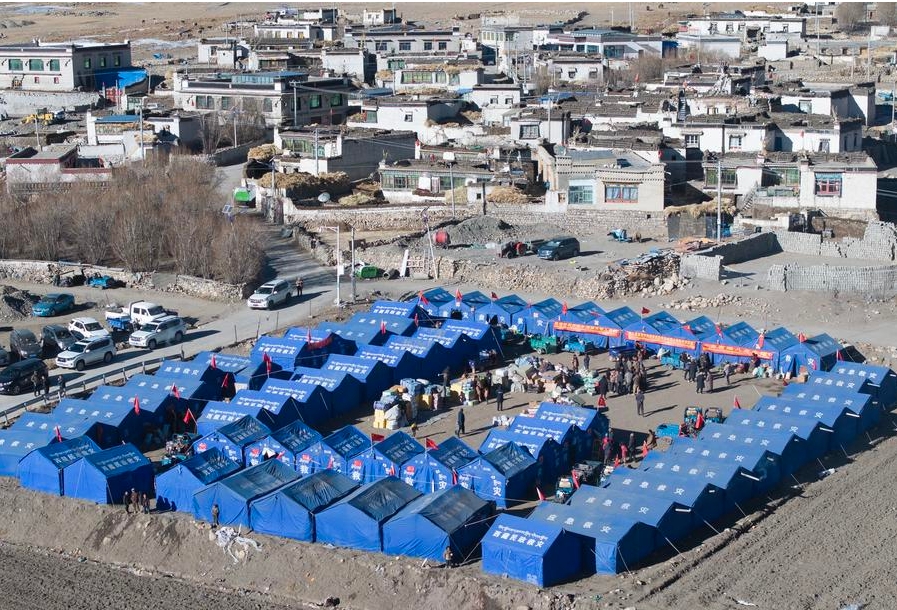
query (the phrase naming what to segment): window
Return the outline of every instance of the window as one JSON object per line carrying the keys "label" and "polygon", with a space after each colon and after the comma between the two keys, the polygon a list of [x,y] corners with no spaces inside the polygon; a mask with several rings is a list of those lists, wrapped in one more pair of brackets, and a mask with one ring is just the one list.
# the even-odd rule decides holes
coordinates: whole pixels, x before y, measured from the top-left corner
{"label": "window", "polygon": [[43,60],[39,59],[30,59],[28,63],[29,63],[29,71],[44,71],[44,64]]}
{"label": "window", "polygon": [[730,150],[740,150],[742,146],[742,140],[743,136],[739,135],[729,135],[728,146]]}
{"label": "window", "polygon": [[730,34],[734,32],[734,24],[730,23],[727,23],[725,29],[726,33],[730,33]]}
{"label": "window", "polygon": [[404,122],[413,122],[413,114],[411,113],[404,113]]}
{"label": "window", "polygon": [[514,98],[512,97],[506,97],[504,101],[505,104],[508,105],[512,105],[514,102]]}
{"label": "window", "polygon": [[769,185],[777,185],[794,187],[800,185],[800,173],[798,168],[772,168],[768,170],[764,170],[764,178],[768,176],[769,180],[763,180]]}
{"label": "window", "polygon": [[[404,84],[432,84],[434,81],[434,73],[430,71],[402,71],[401,82]],[[445,82],[445,72],[436,72],[436,82]],[[439,79],[441,74],[442,80]]]}
{"label": "window", "polygon": [[23,63],[21,59],[9,59],[8,65],[10,71],[23,71]]}
{"label": "window", "polygon": [[598,78],[598,70],[596,69],[589,69],[588,78],[593,80]]}
{"label": "window", "polygon": [[537,125],[521,125],[521,139],[538,139],[540,136],[540,131],[538,123]]}
{"label": "window", "polygon": [[615,185],[609,184],[605,186],[605,202],[634,203],[638,201],[638,185]]}
{"label": "window", "polygon": [[812,113],[812,104],[811,100],[799,100],[798,105],[800,112],[805,113]]}
{"label": "window", "polygon": [[343,97],[341,93],[337,93],[330,96],[330,107],[337,107],[343,105]]}
{"label": "window", "polygon": [[411,42],[409,41],[400,41],[399,44],[399,51],[410,51],[411,49]]}
{"label": "window", "polygon": [[367,110],[362,113],[363,122],[368,123],[378,123],[378,110]]}
{"label": "window", "polygon": [[[460,85],[460,74],[454,73],[448,76],[449,84],[455,86]],[[437,73],[437,83],[444,83],[446,75],[442,72]]]}
{"label": "window", "polygon": [[220,110],[230,110],[233,104],[232,102],[232,98],[228,96],[222,96],[220,99]]}
{"label": "window", "polygon": [[375,51],[388,51],[388,42],[386,41],[376,41],[375,44]]}
{"label": "window", "polygon": [[[722,175],[722,186],[728,188],[734,188],[737,184],[737,177],[736,170],[734,169],[723,168]],[[717,170],[716,166],[705,168],[705,186],[717,186]]]}
{"label": "window", "polygon": [[203,95],[196,95],[196,105],[197,109],[212,109],[215,105],[211,96]]}
{"label": "window", "polygon": [[568,189],[569,196],[568,200],[570,204],[594,204],[594,188],[590,185],[570,185]]}
{"label": "window", "polygon": [[405,66],[405,60],[401,59],[387,60],[387,69],[395,71],[393,70],[403,69]]}
{"label": "window", "polygon": [[54,71],[58,72],[60,69],[60,61],[57,59],[51,59],[48,63],[48,68],[50,71]]}
{"label": "window", "polygon": [[819,141],[818,152],[825,153],[830,153],[830,139],[820,139]]}
{"label": "window", "polygon": [[116,68],[121,66],[121,56],[117,55],[115,55],[113,60],[113,64]]}
{"label": "window", "polygon": [[816,194],[822,196],[841,196],[841,191],[842,175],[838,173],[827,174],[819,173],[815,175]]}
{"label": "window", "polygon": [[489,103],[492,104],[498,104],[499,100],[500,99],[496,96],[494,97],[490,97]]}
{"label": "window", "polygon": [[438,43],[438,50],[443,51],[447,50],[447,43],[446,41],[442,41]]}
{"label": "window", "polygon": [[309,109],[316,109],[321,107],[321,95],[313,95],[308,98],[309,100]]}
{"label": "window", "polygon": [[700,134],[685,134],[685,144],[687,148],[700,148]]}
{"label": "window", "polygon": [[273,112],[273,100],[270,98],[265,98],[264,97],[262,106],[263,112],[267,112],[269,113]]}
{"label": "window", "polygon": [[54,77],[53,79],[53,83],[56,84],[60,84],[60,77]]}
{"label": "window", "polygon": [[85,69],[90,69],[92,64],[91,63],[91,59],[89,58],[85,58],[84,61],[83,65]]}
{"label": "window", "polygon": [[99,58],[99,67],[104,69],[107,65],[107,59],[104,55]]}
{"label": "window", "polygon": [[433,43],[428,41],[423,43],[423,50],[426,51],[432,51],[433,49]]}
{"label": "window", "polygon": [[38,76],[34,76],[34,83],[40,83],[40,77]]}

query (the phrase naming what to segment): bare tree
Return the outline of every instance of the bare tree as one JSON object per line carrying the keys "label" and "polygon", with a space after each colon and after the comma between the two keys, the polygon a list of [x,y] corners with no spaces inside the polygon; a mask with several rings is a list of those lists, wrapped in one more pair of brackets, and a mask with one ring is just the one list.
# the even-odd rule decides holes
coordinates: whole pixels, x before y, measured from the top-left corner
{"label": "bare tree", "polygon": [[209,154],[216,152],[225,134],[226,123],[218,112],[210,112],[203,115],[201,119],[200,137],[204,153]]}
{"label": "bare tree", "polygon": [[881,24],[891,26],[897,26],[897,3],[891,2],[876,2],[876,11],[878,20]]}
{"label": "bare tree", "polygon": [[845,32],[851,32],[856,30],[865,19],[865,3],[859,2],[840,2],[835,11],[835,15],[839,29]]}
{"label": "bare tree", "polygon": [[246,283],[257,278],[262,269],[263,259],[264,237],[260,226],[251,219],[236,217],[229,226],[223,228],[215,242],[213,248],[216,264],[216,276],[224,281],[235,284]]}

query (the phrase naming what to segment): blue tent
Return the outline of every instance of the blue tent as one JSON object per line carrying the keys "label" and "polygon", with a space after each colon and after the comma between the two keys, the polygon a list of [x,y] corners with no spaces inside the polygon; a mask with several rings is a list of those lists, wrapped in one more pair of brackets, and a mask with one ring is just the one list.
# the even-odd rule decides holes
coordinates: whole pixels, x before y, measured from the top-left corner
{"label": "blue tent", "polygon": [[350,374],[361,382],[363,389],[363,401],[372,402],[380,398],[382,391],[390,387],[393,375],[388,366],[378,361],[365,360],[354,356],[331,355],[322,367],[322,371],[331,371]]}
{"label": "blue tent", "polygon": [[668,474],[713,484],[723,489],[729,509],[751,498],[754,494],[754,476],[746,469],[735,463],[708,461],[697,459],[692,456],[673,455],[667,455],[662,452],[653,452],[641,461],[640,467],[644,470],[664,475]]}
{"label": "blue tent", "polygon": [[592,448],[592,439],[572,423],[563,423],[562,421],[516,416],[509,427],[508,431],[519,435],[537,438],[549,437],[555,440],[562,449],[560,462],[558,466],[566,470],[579,460],[590,456]]}
{"label": "blue tent", "polygon": [[690,459],[696,459],[714,462],[730,462],[735,463],[746,469],[753,476],[757,479],[754,483],[755,495],[763,494],[778,484],[781,479],[781,474],[779,466],[779,456],[758,445],[736,445],[725,439],[708,439],[700,440],[688,437],[676,437],[667,452],[668,456],[680,456]]}
{"label": "blue tent", "polygon": [[[321,468],[332,469],[343,474],[349,475],[354,461],[358,461],[360,468],[361,461],[357,456],[370,447],[371,441],[369,437],[354,426],[349,425],[338,430],[323,439],[321,445],[322,450],[319,463],[322,464]],[[351,474],[357,475],[356,482],[362,482],[362,474],[359,470]]]}
{"label": "blue tent", "polygon": [[702,315],[687,321],[683,325],[700,341],[712,341],[718,336],[716,323],[708,317]]}
{"label": "blue tent", "polygon": [[350,412],[356,409],[362,404],[364,387],[361,381],[347,371],[326,370],[303,367],[296,367],[292,380],[320,386],[329,393],[329,413],[331,417],[342,415]]}
{"label": "blue tent", "polygon": [[20,461],[29,454],[39,448],[45,447],[53,441],[46,433],[38,431],[30,431],[10,429],[0,430],[0,476],[16,476]]}
{"label": "blue tent", "polygon": [[395,515],[404,507],[422,495],[420,492],[393,477],[388,477],[364,486],[318,513],[315,520],[316,534],[316,541],[354,549],[378,552],[382,550],[382,528],[384,523]]}
{"label": "blue tent", "polygon": [[593,302],[589,301],[567,309],[566,313],[562,312],[553,325],[554,334],[560,337],[581,336],[585,340],[602,347],[606,344],[606,336],[593,337],[593,330],[599,325],[595,324],[598,319],[606,313],[603,309]]}
{"label": "blue tent", "polygon": [[244,405],[234,405],[224,402],[208,402],[202,414],[196,421],[196,432],[203,436],[209,435],[224,426],[228,425],[248,416],[260,421],[264,416],[264,408],[251,407]]}
{"label": "blue tent", "polygon": [[837,354],[841,348],[840,344],[834,339],[825,333],[809,338],[802,342],[798,342],[784,351],[782,360],[786,363],[780,366],[784,372],[798,373],[803,366],[809,374],[815,371],[829,371],[837,362]]}
{"label": "blue tent", "polygon": [[661,347],[674,353],[686,353],[693,357],[697,356],[700,350],[700,343],[695,335],[673,316],[665,311],[660,311],[644,318],[639,322],[624,328],[624,335],[628,340],[640,343],[652,349],[657,350]]}
{"label": "blue tent", "polygon": [[582,570],[582,556],[580,540],[561,529],[560,525],[533,519],[525,519],[505,513],[499,515],[482,541],[482,568],[484,572],[516,579],[540,587],[554,586],[575,579]]}
{"label": "blue tent", "polygon": [[532,495],[532,489],[536,474],[537,461],[527,450],[514,442],[509,442],[470,462],[458,470],[458,479],[462,486],[473,491],[483,499],[495,501],[498,507],[506,508],[524,501]]}
{"label": "blue tent", "polygon": [[354,465],[357,461],[361,462],[362,481],[366,483],[373,482],[388,476],[399,477],[404,464],[415,456],[424,452],[424,447],[410,436],[402,431],[396,431],[382,441],[375,443],[356,456],[350,469],[350,475],[354,480],[358,480],[355,475],[356,469]]}
{"label": "blue tent", "polygon": [[534,415],[534,419],[549,422],[558,422],[562,424],[571,424],[589,436],[589,451],[591,451],[592,440],[604,437],[609,429],[609,422],[606,416],[594,409],[551,402],[541,402]]}
{"label": "blue tent", "polygon": [[219,524],[226,525],[250,527],[250,503],[254,500],[274,491],[279,488],[298,479],[297,473],[277,460],[269,460],[256,466],[242,470],[207,485],[196,491],[193,497],[192,510],[194,517],[199,520],[211,521],[211,508],[216,503],[219,508]]}
{"label": "blue tent", "polygon": [[372,328],[379,333],[385,328],[387,338],[393,335],[408,336],[412,335],[417,326],[412,317],[398,315],[378,314],[371,312],[357,312],[352,316],[348,322],[349,325]]}
{"label": "blue tent", "polygon": [[692,517],[685,506],[668,498],[616,488],[600,487],[581,485],[572,495],[568,503],[573,507],[581,506],[601,514],[624,516],[652,527],[659,536],[653,544],[658,547],[683,538],[688,535],[692,528]]}
{"label": "blue tent", "polygon": [[64,440],[81,436],[88,436],[102,448],[105,448],[120,444],[121,438],[117,428],[112,425],[95,420],[74,416],[65,416],[52,413],[42,414],[44,413],[25,412],[11,425],[10,430],[35,432],[44,435],[48,442],[56,439],[60,435]]}
{"label": "blue tent", "polygon": [[321,448],[320,443],[323,439],[321,434],[301,422],[296,421],[244,447],[244,463],[248,466],[254,466],[268,459],[276,458],[303,476],[313,473],[318,467],[317,461],[320,457]]}
{"label": "blue tent", "polygon": [[531,436],[513,432],[506,429],[492,429],[479,447],[480,453],[485,454],[490,452],[511,442],[515,443],[529,452],[537,462],[535,470],[535,481],[537,485],[544,485],[553,481],[561,473],[567,470],[566,466],[568,455],[552,436]]}
{"label": "blue tent", "polygon": [[664,473],[624,468],[615,470],[606,480],[603,486],[608,488],[628,490],[634,493],[655,495],[681,504],[691,509],[692,521],[695,527],[699,527],[722,516],[727,511],[725,492],[722,488],[703,479],[689,478],[670,472]]}
{"label": "blue tent", "polygon": [[186,361],[163,360],[154,374],[158,377],[177,380],[180,388],[180,380],[202,381],[204,385],[204,398],[211,400],[217,400],[221,395],[221,388],[225,373],[219,369],[213,368],[211,364],[193,361]]}
{"label": "blue tent", "polygon": [[229,404],[236,406],[242,406],[252,409],[260,409],[258,419],[273,429],[278,429],[294,421],[301,420],[303,414],[299,404],[290,396],[280,395],[254,390],[245,389],[237,392],[231,400]]}
{"label": "blue tent", "polygon": [[358,346],[370,343],[381,344],[390,335],[386,334],[381,334],[379,330],[373,327],[365,325],[354,325],[346,323],[341,323],[329,321],[324,321],[317,326],[315,330],[322,333],[335,335],[352,345],[352,354],[357,350]]}
{"label": "blue tent", "polygon": [[527,334],[541,334],[546,335],[551,334],[552,330],[551,326],[559,317],[562,313],[563,307],[562,303],[553,298],[549,298],[533,304],[524,309],[517,312],[514,317],[514,324],[517,328],[518,332],[524,332]]}
{"label": "blue tent", "polygon": [[327,355],[309,355],[306,342],[283,337],[260,336],[255,344],[250,355],[251,362],[264,363],[264,353],[272,360],[272,370],[275,365],[281,369],[291,371],[297,366],[306,366],[315,367],[320,366]]}
{"label": "blue tent", "polygon": [[474,493],[462,487],[454,486],[438,492],[420,497],[406,506],[383,525],[383,552],[390,555],[399,555],[429,559],[442,563],[445,547],[451,547],[454,557],[469,558],[489,528],[489,522],[494,510],[494,504],[480,498]]}
{"label": "blue tent", "polygon": [[781,471],[783,478],[794,473],[808,461],[803,441],[791,432],[766,430],[762,431],[752,428],[730,424],[708,423],[700,432],[699,439],[725,439],[737,446],[741,444],[757,445],[779,456]]}
{"label": "blue tent", "polygon": [[488,304],[477,309],[474,318],[477,322],[493,325],[504,325],[509,327],[513,325],[514,321],[514,316],[520,311],[528,307],[527,302],[515,295],[508,295],[495,300]]}
{"label": "blue tent", "polygon": [[466,319],[474,319],[478,309],[485,307],[491,304],[491,299],[480,291],[474,291],[466,294],[462,294],[460,300],[457,299],[457,295],[450,301],[444,302],[440,305],[437,311],[437,315],[444,318]]}
{"label": "blue tent", "polygon": [[473,342],[476,353],[487,352],[493,350],[500,354],[502,351],[500,337],[495,329],[488,324],[476,322],[472,320],[447,320],[442,326],[443,331],[457,331],[467,336]]}
{"label": "blue tent", "polygon": [[102,385],[92,392],[88,400],[92,402],[113,403],[133,408],[135,398],[139,399],[139,407],[142,414],[153,414],[156,423],[163,423],[166,410],[169,406],[176,412],[181,411],[178,399],[165,390],[122,386],[116,386]]}
{"label": "blue tent", "polygon": [[382,346],[365,345],[360,348],[356,355],[359,359],[379,362],[387,366],[392,372],[392,384],[399,383],[402,379],[411,378],[417,378],[420,368],[420,359],[408,352],[392,349]]}
{"label": "blue tent", "polygon": [[874,404],[871,395],[832,388],[828,388],[824,391],[817,387],[810,387],[806,384],[791,384],[783,390],[781,397],[805,402],[808,406],[825,404],[831,406],[841,406],[847,408],[859,417],[859,431],[864,431],[877,424],[881,416],[881,410]]}
{"label": "blue tent", "polygon": [[868,379],[842,375],[829,371],[831,372],[813,372],[810,376],[806,383],[807,387],[825,392],[833,390],[867,394],[873,397],[873,402],[878,403],[878,388],[871,383]]}
{"label": "blue tent", "polygon": [[450,293],[443,288],[438,287],[423,292],[422,297],[415,303],[421,308],[431,317],[439,318],[443,317],[439,312],[444,305],[455,302],[455,296]]}
{"label": "blue tent", "polygon": [[[321,366],[328,356],[336,354],[349,355],[354,354],[356,347],[354,341],[345,339],[337,334],[315,329],[293,327],[286,331],[283,338],[303,343],[302,360],[296,365],[316,368]],[[312,340],[309,342],[309,335]]]}
{"label": "blue tent", "polygon": [[462,441],[456,437],[452,436],[440,442],[436,449],[427,450],[406,462],[402,472],[402,480],[411,485],[423,493],[430,493],[450,487],[456,483],[460,469],[479,457],[478,453]]}
{"label": "blue tent", "polygon": [[454,369],[461,363],[466,364],[469,359],[474,359],[478,357],[478,351],[474,342],[463,333],[456,331],[447,331],[440,328],[436,328],[418,327],[413,337],[427,341],[439,343],[445,348],[448,353],[448,359]]}
{"label": "blue tent", "polygon": [[604,315],[599,317],[596,321],[600,327],[606,328],[606,333],[608,340],[606,347],[619,347],[634,343],[626,338],[625,330],[641,322],[641,317],[627,305],[619,308],[609,311]]}
{"label": "blue tent", "polygon": [[429,317],[423,309],[418,306],[417,300],[401,302],[399,301],[392,301],[380,300],[373,303],[368,312],[373,315],[387,315],[412,319],[417,315],[419,322],[423,322],[425,318]]}
{"label": "blue tent", "polygon": [[441,343],[418,338],[393,336],[388,339],[384,347],[391,350],[409,353],[417,359],[417,372],[411,377],[428,379],[432,381],[438,379],[445,367],[455,365],[460,362],[460,358],[454,357]]}
{"label": "blue tent", "polygon": [[719,333],[714,330],[713,334],[702,339],[702,351],[708,353],[715,365],[726,361],[733,362],[749,362],[755,354],[760,357],[759,340],[759,333],[745,322],[741,321],[731,326],[721,327]]}
{"label": "blue tent", "polygon": [[317,384],[300,380],[284,380],[271,378],[266,380],[261,388],[261,392],[275,396],[290,397],[296,403],[301,421],[311,425],[321,425],[330,417],[333,398],[332,392]]}
{"label": "blue tent", "polygon": [[855,438],[860,430],[860,423],[858,415],[852,412],[846,407],[842,405],[816,404],[808,404],[807,401],[790,398],[786,395],[778,398],[766,396],[761,397],[752,409],[763,414],[784,415],[791,419],[798,418],[808,419],[817,422],[830,432],[826,432],[827,439],[826,450],[833,450],[845,446]]}
{"label": "blue tent", "polygon": [[244,459],[244,449],[257,441],[270,435],[271,430],[254,417],[246,416],[225,425],[195,441],[193,445],[194,451],[200,453],[218,447],[227,458],[243,466],[247,465]]}
{"label": "blue tent", "polygon": [[770,331],[761,334],[762,340],[762,344],[759,337],[757,342],[758,350],[768,353],[770,357],[768,361],[774,371],[788,372],[789,368],[789,363],[784,360],[784,352],[798,343],[797,338],[789,331],[783,327],[778,327]]}
{"label": "blue tent", "polygon": [[253,531],[309,542],[315,541],[315,520],[318,513],[346,497],[358,488],[358,484],[339,473],[329,470],[323,470],[300,479],[251,502],[250,507],[250,524]]}
{"label": "blue tent", "polygon": [[135,488],[139,494],[145,492],[152,496],[154,474],[152,464],[137,448],[130,444],[124,444],[84,456],[67,467],[63,482],[65,496],[78,498],[95,502],[99,504],[113,504],[122,502],[125,492]]}
{"label": "blue tent", "polygon": [[738,409],[733,409],[727,417],[726,421],[735,425],[741,425],[758,429],[762,432],[768,430],[790,432],[803,441],[803,450],[808,459],[815,459],[825,454],[829,450],[831,432],[820,421],[813,418],[795,417],[779,412]]}
{"label": "blue tent", "polygon": [[144,390],[164,391],[170,394],[175,386],[181,398],[180,403],[186,413],[186,408],[190,408],[194,416],[198,417],[202,411],[207,401],[220,399],[220,389],[216,392],[214,397],[210,397],[211,393],[207,383],[197,379],[179,378],[175,379],[151,375],[137,374],[132,376],[122,388],[127,392],[134,392]]}
{"label": "blue tent", "polygon": [[[208,351],[204,351],[197,354],[192,361],[200,365],[211,366],[214,358],[215,367],[224,373],[228,373],[234,377],[234,386],[236,390],[248,388],[256,389],[267,376],[265,367],[258,366],[258,362],[253,364],[249,357]],[[262,375],[260,380],[254,377],[258,374]]]}
{"label": "blue tent", "polygon": [[109,428],[117,430],[117,438],[122,440],[140,445],[144,439],[144,425],[158,425],[159,421],[153,413],[148,411],[136,413],[133,400],[129,403],[106,402],[67,398],[63,398],[53,411],[60,417],[79,418],[100,422]]}
{"label": "blue tent", "polygon": [[18,465],[18,476],[20,483],[23,487],[56,495],[63,495],[64,472],[67,467],[86,456],[101,451],[99,447],[89,438],[83,436],[54,443],[34,449],[22,458]]}
{"label": "blue tent", "polygon": [[619,515],[599,507],[594,507],[583,504],[578,506],[564,505],[551,502],[541,502],[529,516],[528,520],[560,525],[567,532],[580,538],[582,562],[589,570],[602,574],[617,574],[634,566],[641,560],[655,550],[657,534],[655,528],[628,517]]}
{"label": "blue tent", "polygon": [[848,377],[854,377],[868,380],[873,386],[878,388],[877,398],[880,406],[889,411],[897,402],[897,374],[888,367],[864,363],[841,362],[836,363],[830,372]]}
{"label": "blue tent", "polygon": [[242,468],[239,464],[227,458],[219,448],[215,447],[197,454],[179,463],[156,477],[156,505],[158,509],[191,512],[193,497],[196,491],[203,487],[235,473]]}

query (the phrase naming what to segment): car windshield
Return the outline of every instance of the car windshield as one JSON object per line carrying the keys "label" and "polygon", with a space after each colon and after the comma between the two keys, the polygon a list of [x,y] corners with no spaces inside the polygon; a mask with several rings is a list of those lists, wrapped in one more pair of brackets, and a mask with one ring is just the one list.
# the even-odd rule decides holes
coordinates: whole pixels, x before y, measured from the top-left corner
{"label": "car windshield", "polygon": [[148,324],[145,324],[140,327],[140,331],[147,332],[154,332],[158,330],[158,324],[152,323]]}
{"label": "car windshield", "polygon": [[155,306],[155,307],[148,309],[148,314],[154,316],[159,315],[165,313],[164,307],[160,306]]}
{"label": "car windshield", "polygon": [[84,323],[83,328],[88,331],[94,331],[103,330],[103,328],[98,322],[94,321],[95,322]]}
{"label": "car windshield", "polygon": [[36,343],[37,341],[35,336],[31,333],[27,331],[18,331],[18,341],[21,343]]}
{"label": "car windshield", "polygon": [[67,350],[76,353],[82,353],[88,344],[80,342],[76,342],[76,343],[69,347]]}
{"label": "car windshield", "polygon": [[59,329],[55,331],[55,336],[57,340],[67,340],[73,337],[71,333],[66,329]]}
{"label": "car windshield", "polygon": [[560,245],[560,241],[558,240],[549,240],[545,245],[545,247],[556,247]]}
{"label": "car windshield", "polygon": [[272,294],[273,290],[273,287],[269,286],[262,286],[257,289],[256,294],[266,295],[271,294]]}

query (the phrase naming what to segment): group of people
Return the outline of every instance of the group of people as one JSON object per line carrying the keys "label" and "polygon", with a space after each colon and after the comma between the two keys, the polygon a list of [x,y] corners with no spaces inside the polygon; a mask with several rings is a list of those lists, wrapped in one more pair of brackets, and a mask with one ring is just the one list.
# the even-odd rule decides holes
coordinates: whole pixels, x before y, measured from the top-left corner
{"label": "group of people", "polygon": [[696,392],[700,394],[713,392],[715,375],[713,371],[712,362],[708,354],[704,353],[697,358],[691,358],[684,352],[680,357],[683,369],[685,381],[695,383]]}
{"label": "group of people", "polygon": [[133,514],[137,514],[141,513],[146,514],[150,514],[150,502],[148,494],[146,492],[138,493],[135,488],[131,488],[130,492],[126,491],[123,498],[123,503],[125,507],[126,513],[131,514],[131,510],[133,506]]}
{"label": "group of people", "polygon": [[[48,398],[52,384],[47,371],[36,370],[31,376],[31,380],[33,387],[33,393],[35,397],[43,396]],[[66,396],[66,384],[63,376],[59,375],[56,379],[58,397],[60,400]]]}

